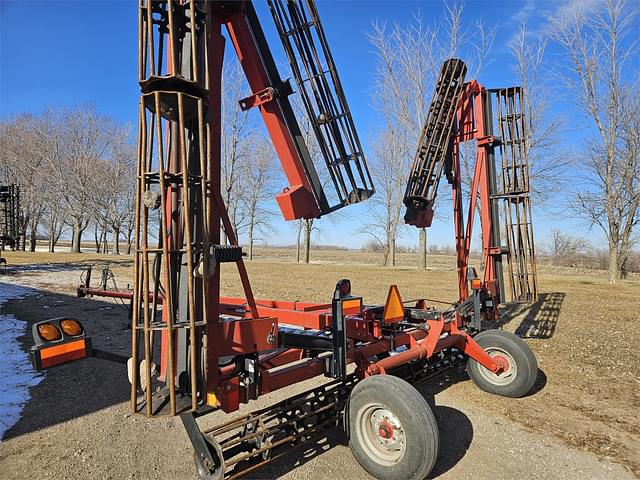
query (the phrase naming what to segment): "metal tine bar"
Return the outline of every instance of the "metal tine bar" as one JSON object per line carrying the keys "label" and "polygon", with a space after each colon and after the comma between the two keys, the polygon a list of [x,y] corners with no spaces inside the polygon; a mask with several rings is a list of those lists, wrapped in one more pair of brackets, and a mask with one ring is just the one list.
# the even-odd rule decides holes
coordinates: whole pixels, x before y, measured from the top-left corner
{"label": "metal tine bar", "polygon": [[139,0],[138,17],[138,29],[139,33],[138,38],[138,80],[141,81],[145,78],[146,56],[147,45],[146,34],[147,29],[143,27],[145,26],[143,19],[143,10],[144,8],[142,0]]}
{"label": "metal tine bar", "polygon": [[163,274],[165,286],[165,294],[163,308],[163,312],[166,311],[167,330],[168,368],[168,383],[170,395],[170,403],[171,415],[175,415],[176,409],[176,399],[174,369],[173,315],[174,315],[173,302],[173,293],[170,274],[168,235],[167,226],[166,222],[168,221],[165,208],[167,199],[166,192],[166,186],[164,182],[164,157],[162,141],[162,134],[160,100],[160,94],[156,91],[154,94],[157,122],[158,150],[160,177],[161,211],[161,222],[160,233],[162,238],[163,254]]}
{"label": "metal tine bar", "polygon": [[[274,20],[282,38],[284,32],[290,31],[292,27],[288,16],[284,13],[282,4],[278,1],[270,3],[275,10]],[[289,58],[289,62],[295,77],[302,79],[298,64],[296,60],[296,56],[291,46],[291,39],[283,38],[282,42]],[[318,135],[317,126],[312,117],[312,113],[313,109],[310,103],[304,82],[299,82],[300,94],[304,105],[309,117],[309,121],[317,136]],[[328,162],[328,158],[323,150],[323,154],[328,171],[336,191],[340,194],[340,188],[336,177],[336,173],[331,167]],[[322,142],[318,142],[321,150],[325,147]],[[292,40],[297,43],[297,38]],[[287,28],[284,27],[286,22]]]}
{"label": "metal tine bar", "polygon": [[[329,164],[329,158],[335,158],[335,152],[332,145],[327,146],[324,140],[324,136],[321,132],[320,128],[312,117],[314,110],[306,88],[299,80],[300,93],[310,122],[318,140],[318,144],[323,154],[324,160],[335,189],[339,196],[341,202],[346,194],[346,186],[340,174]],[[290,18],[284,11],[284,6],[277,0],[274,4],[277,11],[277,18],[276,25],[280,26],[279,30],[282,32],[293,29]],[[297,57],[290,43],[290,39],[283,39],[283,44],[288,55],[290,64],[294,77],[301,80],[303,77],[298,63],[296,59]],[[302,51],[300,44],[300,39],[296,34],[291,37],[298,48],[298,52]],[[303,66],[307,72],[307,79],[310,80],[309,65],[303,59]],[[311,84],[312,89],[315,95],[315,86]],[[327,152],[327,148],[331,148],[331,153]],[[316,102],[318,105],[317,94],[316,96]]]}
{"label": "metal tine bar", "polygon": [[[316,33],[322,49],[327,66],[324,72],[330,74],[333,82],[333,90],[325,75],[320,75],[318,80],[328,92],[334,91],[336,95],[329,93],[326,96],[327,108],[330,112],[331,117],[335,122],[328,123],[324,126],[326,130],[334,129],[334,136],[339,136],[341,131],[348,144],[349,151],[354,152],[354,155],[350,154],[343,148],[339,156],[344,162],[337,166],[340,172],[340,165],[345,171],[351,183],[352,188],[357,188],[357,182],[353,174],[350,159],[354,160],[360,174],[360,180],[366,186],[367,182],[367,178],[363,175],[360,166],[360,162],[357,161],[358,151],[361,151],[354,141],[353,135],[352,124],[349,120],[350,114],[347,103],[341,106],[337,105],[335,99],[337,95],[341,94],[339,79],[335,74],[335,67],[333,64],[330,51],[328,49],[321,30],[321,26],[319,22],[308,22],[304,9],[300,8],[299,14],[303,22],[307,24],[312,24],[316,26]],[[309,40],[310,51],[319,65],[323,64],[313,41],[313,37],[310,27],[305,32]],[[311,14],[313,17],[313,5],[307,2]]]}
{"label": "metal tine bar", "polygon": [[[152,351],[149,326],[150,322],[149,315],[149,282],[148,245],[148,210],[146,206],[142,206],[142,237],[143,241],[142,250],[143,272],[143,285],[144,293],[143,297],[144,307],[144,338],[145,360],[145,384],[146,406],[146,413],[149,418],[152,414],[151,369],[151,363]],[[147,120],[146,111],[141,103],[143,118],[142,122],[144,126],[143,134],[146,139],[147,136]],[[151,145],[153,145],[154,133],[153,128],[149,137]],[[152,156],[145,157],[145,163],[152,163]],[[153,122],[155,125],[155,115],[153,115]],[[134,370],[139,371],[137,364]],[[138,192],[139,197],[143,192]],[[147,167],[146,164],[143,168]]]}
{"label": "metal tine bar", "polygon": [[[252,439],[264,434],[264,435],[269,436],[286,426],[287,426],[305,419],[309,417],[337,407],[339,402],[335,400],[333,403],[329,403],[321,407],[277,424],[269,426],[266,425],[268,421],[264,421],[261,429],[252,433],[245,435],[237,434],[220,442],[220,446],[223,448],[229,448],[233,446]],[[270,420],[278,419],[276,414]]]}
{"label": "metal tine bar", "polygon": [[[447,148],[442,144],[442,137],[445,133],[447,124],[446,118],[442,119],[443,111],[447,116],[449,111],[455,111],[455,106],[453,106],[453,102],[449,102],[449,108],[445,110],[441,108],[431,110],[436,119],[431,121],[432,134],[434,125],[441,125],[442,127],[436,130],[436,134],[435,141],[429,140],[420,150],[423,156],[420,160],[422,162],[421,167],[423,174],[418,180],[417,185],[420,190],[427,188],[431,179],[436,183],[444,158],[443,148]],[[441,98],[445,99],[449,99],[451,94],[451,81],[446,82],[446,90],[442,93]],[[435,159],[431,162],[427,163],[427,155],[432,148]],[[444,82],[444,75],[449,75],[447,70],[439,81],[441,86]],[[427,137],[428,129],[424,130],[425,136],[422,138],[427,142]],[[444,106],[445,102],[440,102]],[[427,175],[423,175],[426,170]]]}
{"label": "metal tine bar", "polygon": [[523,280],[526,276],[526,262],[524,262],[524,251],[523,234],[522,230],[520,201],[518,199],[515,204],[515,215],[516,223],[515,227],[517,232],[517,246],[516,253],[517,251],[518,274],[518,283],[520,298],[522,298],[523,293],[527,290]]}
{"label": "metal tine bar", "polygon": [[533,280],[533,299],[537,300],[538,296],[537,273],[537,265],[535,248],[533,227],[531,207],[530,199],[528,199],[527,204],[529,223],[530,247],[531,249],[530,254],[532,270]]}
{"label": "metal tine bar", "polygon": [[[508,251],[511,252],[513,249],[513,245],[512,230],[510,221],[511,215],[510,206],[508,202],[503,202],[504,216],[506,223],[505,232],[507,239],[508,247]],[[507,261],[509,272],[509,283],[511,294],[511,298],[512,300],[516,298],[515,287],[513,275],[513,271],[512,258],[511,253],[507,257]]]}
{"label": "metal tine bar", "polygon": [[535,248],[533,242],[533,226],[531,220],[531,203],[529,195],[528,143],[523,90],[519,87],[510,87],[496,91],[497,121],[502,140],[500,147],[500,155],[502,192],[504,196],[503,207],[509,254],[507,255],[512,301],[534,301],[537,297],[537,280],[535,254]]}
{"label": "metal tine bar", "polygon": [[[324,99],[326,108],[330,113],[331,121],[324,125],[326,131],[331,131],[334,137],[338,138],[342,134],[348,145],[349,151],[357,151],[351,141],[351,132],[347,123],[344,121],[346,114],[336,105],[335,98],[331,93],[331,87],[324,74],[317,80],[322,84],[325,90]],[[339,154],[339,158],[344,160],[341,165],[338,165],[338,171],[344,170],[351,184],[352,189],[357,188],[357,182],[354,176],[350,163],[350,157],[353,157],[347,151],[344,145],[336,144]],[[317,62],[321,62],[314,44],[310,43],[311,52],[315,57]],[[360,180],[364,182],[366,180],[361,176]],[[306,33],[311,39],[311,32]]]}
{"label": "metal tine bar", "polygon": [[[330,71],[330,68],[325,68],[316,50],[312,33],[310,28],[306,28],[300,27],[298,35],[293,36],[298,40],[301,57],[309,67],[313,70],[313,74],[309,73],[309,69],[307,67],[307,74],[308,78],[314,77],[316,81],[311,81],[310,84],[317,93],[316,101],[322,112],[328,113],[330,119],[335,119],[341,111],[337,106],[333,97],[330,86],[325,75],[321,73],[326,70]],[[291,18],[299,25],[305,25],[304,9],[293,2],[288,3]],[[330,121],[321,126],[330,142],[332,138],[340,138],[340,132],[334,130],[334,122]],[[340,144],[336,140],[335,145],[339,158],[347,158],[347,153],[344,145]],[[357,185],[354,178],[347,173],[351,184],[353,190]],[[345,185],[343,178],[342,171],[337,167],[343,186]],[[349,193],[345,188],[344,194],[345,198]],[[354,151],[353,146],[350,145],[351,151]],[[307,58],[302,55],[303,51]],[[333,154],[331,158],[336,158]]]}
{"label": "metal tine bar", "polygon": [[203,179],[200,183],[201,196],[202,200],[202,212],[201,219],[203,224],[202,229],[202,247],[203,253],[200,258],[203,264],[203,272],[205,272],[202,278],[202,294],[201,298],[203,315],[202,319],[208,319],[207,297],[209,276],[205,273],[209,271],[209,253],[211,245],[210,238],[208,234],[210,230],[208,201],[207,190],[207,183],[205,180],[207,173],[207,157],[205,147],[205,123],[203,101],[199,98],[197,103],[198,117],[198,138],[199,152],[200,172]]}
{"label": "metal tine bar", "polygon": [[[312,21],[307,23],[315,25],[317,35],[332,78],[335,91],[338,98],[346,98],[341,82],[338,76],[332,54],[328,47],[321,22],[319,20],[319,16],[314,1],[305,0],[311,15]],[[356,155],[363,150],[357,135],[348,103],[346,101],[341,103],[345,125],[343,127],[343,131],[347,137],[351,151]],[[373,184],[366,162],[362,162],[356,161],[355,164],[359,171],[361,179],[366,186],[366,181],[372,188]],[[361,168],[364,167],[364,172]],[[363,173],[366,172],[366,177]]]}
{"label": "metal tine bar", "polygon": [[522,208],[522,215],[524,222],[523,228],[524,246],[525,250],[524,251],[525,259],[529,260],[530,264],[525,263],[527,278],[527,282],[528,292],[532,292],[536,289],[533,286],[535,276],[532,274],[535,269],[535,263],[533,260],[533,253],[534,245],[533,245],[531,232],[533,227],[529,220],[530,216],[530,201],[529,197],[524,197]]}
{"label": "metal tine bar", "polygon": [[522,142],[521,146],[523,157],[523,178],[525,182],[525,189],[528,193],[530,191],[529,164],[529,157],[530,145],[528,141],[528,130],[526,120],[527,105],[525,99],[524,91],[521,90],[520,95],[521,129],[521,137],[526,143]]}
{"label": "metal tine bar", "polygon": [[183,180],[182,191],[182,206],[184,222],[184,230],[186,245],[187,266],[188,274],[187,286],[188,292],[188,313],[190,329],[190,365],[193,379],[191,379],[192,409],[196,410],[197,404],[197,386],[195,381],[196,363],[195,348],[196,342],[195,309],[193,268],[192,231],[190,206],[190,201],[189,172],[187,160],[187,144],[185,132],[183,94],[178,92],[179,141],[180,145],[179,153]]}
{"label": "metal tine bar", "polygon": [[[143,136],[143,125],[146,121],[143,102],[139,100],[139,116],[137,153],[136,172],[137,170],[135,205],[136,212],[135,219],[135,230],[134,243],[135,247],[134,278],[137,293],[140,291],[140,263],[139,259],[140,225],[138,213],[141,205],[139,192],[141,191],[141,180],[139,174],[142,168],[141,162],[141,158],[143,158],[146,140]],[[138,294],[132,298],[132,360],[131,391],[130,405],[132,413],[136,413],[137,399],[138,367],[138,341],[137,330],[139,319],[140,308]],[[139,48],[140,55],[142,55],[142,48]]]}
{"label": "metal tine bar", "polygon": [[510,117],[506,120],[509,133],[510,142],[509,147],[511,156],[512,176],[512,187],[513,191],[520,191],[519,184],[519,173],[518,171],[520,162],[518,161],[523,157],[519,157],[514,142],[518,135],[517,128],[517,123],[513,116],[515,104],[513,95],[509,95],[509,87],[507,90],[507,95],[506,99],[509,107]]}
{"label": "metal tine bar", "polygon": [[173,6],[173,0],[167,0],[167,7],[169,27],[169,31],[168,35],[170,44],[169,42],[168,61],[170,58],[171,64],[171,71],[167,73],[174,75],[180,75],[180,70],[178,67],[178,50],[176,47],[176,33],[174,21]]}
{"label": "metal tine bar", "polygon": [[159,27],[158,32],[158,48],[157,69],[155,73],[158,76],[162,76],[164,73],[163,69],[165,61],[164,48],[165,50],[165,36],[163,32],[162,32]]}
{"label": "metal tine bar", "polygon": [[[444,124],[444,128],[440,129],[440,133],[437,140],[437,145],[440,145],[439,155],[440,159],[438,165],[437,178],[440,178],[448,148],[448,140],[453,130],[454,118],[457,107],[457,102],[452,101],[450,106],[445,112],[445,119],[441,120]],[[452,71],[452,78],[447,83],[445,98],[449,98],[453,99],[458,97],[461,92],[463,84],[455,79]],[[454,67],[454,72],[460,62],[459,60],[455,60]],[[435,201],[435,197],[431,200]]]}
{"label": "metal tine bar", "polygon": [[196,26],[195,4],[194,0],[189,0],[189,6],[191,42],[191,58],[192,76],[192,80],[199,83],[198,60],[196,57],[197,47]]}
{"label": "metal tine bar", "polygon": [[[146,26],[147,36],[149,43],[149,52],[148,56],[150,64],[149,65],[149,76],[152,76],[156,74],[155,57],[154,58],[155,50],[154,33],[153,29],[152,12],[152,0],[147,0],[146,4],[147,24]],[[141,0],[141,6],[144,2],[144,0]]]}
{"label": "metal tine bar", "polygon": [[[349,194],[361,190],[374,191],[373,186],[357,135],[339,79],[319,21],[315,13],[315,6],[312,1],[298,3],[290,0],[270,0],[269,4],[279,33],[311,122],[336,194],[342,206],[354,200]],[[316,116],[321,114],[328,117],[320,123]],[[306,6],[314,20],[308,22]],[[320,43],[321,51],[317,46],[316,42]],[[356,164],[356,170],[350,161]],[[343,160],[336,162],[336,158]]]}

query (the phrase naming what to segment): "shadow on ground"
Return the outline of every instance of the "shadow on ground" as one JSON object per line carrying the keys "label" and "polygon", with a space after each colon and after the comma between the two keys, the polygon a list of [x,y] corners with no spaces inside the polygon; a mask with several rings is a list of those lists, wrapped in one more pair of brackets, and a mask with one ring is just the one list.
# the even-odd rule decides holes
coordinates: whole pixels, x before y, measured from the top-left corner
{"label": "shadow on ground", "polygon": [[532,304],[508,304],[503,307],[501,314],[501,320],[497,323],[501,326],[520,320],[520,324],[516,328],[514,333],[522,338],[539,339],[548,339],[552,338],[555,332],[563,302],[565,297],[565,293],[559,292],[552,292],[539,294],[538,301]]}
{"label": "shadow on ground", "polygon": [[[105,263],[86,261],[88,262],[73,262],[69,263],[65,262],[53,263],[23,264],[1,266],[0,271],[0,275],[9,275],[18,274],[22,275],[34,273],[47,273],[62,272],[78,270],[83,270],[90,266],[101,266]],[[110,267],[132,267],[134,261],[130,259],[122,259],[107,262]]]}
{"label": "shadow on ground", "polygon": [[[21,417],[16,424],[6,431],[3,438],[7,439],[38,430],[88,414],[122,402],[129,398],[129,387],[125,365],[89,358],[54,367],[45,371],[41,383],[29,388],[30,400],[24,405]],[[122,306],[112,302],[77,298],[69,295],[57,294],[42,291],[17,300],[11,300],[2,306],[3,311],[29,323],[25,334],[16,339],[26,353],[32,345],[31,326],[35,322],[57,317],[76,318],[82,322],[95,347],[126,355],[130,349],[130,331],[128,327],[128,313]]]}

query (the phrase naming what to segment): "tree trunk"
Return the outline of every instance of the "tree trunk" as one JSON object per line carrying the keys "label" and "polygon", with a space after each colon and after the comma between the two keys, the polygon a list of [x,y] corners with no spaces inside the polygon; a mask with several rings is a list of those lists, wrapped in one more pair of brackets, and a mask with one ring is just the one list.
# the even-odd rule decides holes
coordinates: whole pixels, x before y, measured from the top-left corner
{"label": "tree trunk", "polygon": [[48,245],[48,250],[50,253],[54,253],[55,251],[55,242],[54,235],[56,234],[52,234],[49,236]]}
{"label": "tree trunk", "polygon": [[427,235],[426,228],[421,228],[419,235],[418,260],[418,270],[426,270],[427,246]]}
{"label": "tree trunk", "polygon": [[254,243],[253,232],[253,218],[249,223],[248,227],[248,231],[249,251],[249,260],[253,260],[253,247]]}
{"label": "tree trunk", "polygon": [[610,239],[609,244],[609,249],[608,272],[608,278],[609,284],[613,285],[616,284],[619,277],[618,258],[618,254],[617,250],[616,245],[613,240]]}
{"label": "tree trunk", "polygon": [[26,215],[24,216],[22,221],[20,237],[21,237],[21,248],[18,250],[26,251],[27,235],[27,231],[30,219],[30,216]]}
{"label": "tree trunk", "polygon": [[113,245],[113,253],[116,255],[120,255],[119,243],[120,229],[121,228],[113,226],[113,238],[114,236]]}
{"label": "tree trunk", "polygon": [[301,236],[303,225],[303,220],[298,220],[297,233],[296,240],[296,262],[300,264],[301,254]]}
{"label": "tree trunk", "polygon": [[104,254],[108,254],[109,252],[107,238],[107,230],[106,228],[102,230],[100,241],[103,255]]}
{"label": "tree trunk", "polygon": [[81,253],[81,247],[80,249],[81,244],[82,234],[84,229],[81,229],[79,223],[75,222],[72,228],[72,244],[71,251],[74,253]]}
{"label": "tree trunk", "polygon": [[100,253],[100,242],[98,232],[98,227],[97,224],[94,228],[94,237],[95,247],[96,253]]}
{"label": "tree trunk", "polygon": [[312,220],[306,219],[304,221],[304,263],[308,264],[310,261],[310,250],[311,234],[313,226]]}
{"label": "tree trunk", "polygon": [[36,227],[32,227],[30,233],[30,246],[29,251],[31,252],[35,252],[36,248],[36,243],[37,229]]}
{"label": "tree trunk", "polygon": [[391,240],[391,266],[394,267],[396,266],[396,240],[397,239],[393,238]]}
{"label": "tree trunk", "polygon": [[129,255],[131,254],[133,238],[133,230],[128,228],[127,231],[127,255]]}

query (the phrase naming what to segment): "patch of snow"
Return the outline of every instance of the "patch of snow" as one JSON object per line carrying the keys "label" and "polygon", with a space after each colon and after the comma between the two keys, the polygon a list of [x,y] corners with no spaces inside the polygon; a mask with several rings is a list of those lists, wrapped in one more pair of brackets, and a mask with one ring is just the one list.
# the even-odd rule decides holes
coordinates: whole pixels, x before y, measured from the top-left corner
{"label": "patch of snow", "polygon": [[23,298],[33,293],[34,289],[19,286],[0,283],[0,342],[0,443],[6,431],[16,424],[20,417],[24,406],[29,399],[29,387],[36,385],[45,377],[34,372],[27,353],[22,350],[18,338],[26,333],[28,325],[25,321],[18,319],[13,315],[4,313],[2,306],[9,300]]}

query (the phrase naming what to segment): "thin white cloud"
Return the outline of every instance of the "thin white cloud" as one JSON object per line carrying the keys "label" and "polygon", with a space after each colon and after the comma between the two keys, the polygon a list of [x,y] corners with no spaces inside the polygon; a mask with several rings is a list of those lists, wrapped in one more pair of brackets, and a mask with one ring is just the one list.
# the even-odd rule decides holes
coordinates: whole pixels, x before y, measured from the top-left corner
{"label": "thin white cloud", "polygon": [[536,32],[537,36],[541,36],[548,33],[553,27],[553,23],[570,24],[583,17],[603,5],[604,0],[565,0],[555,3],[555,8],[542,13],[544,20],[540,27]]}
{"label": "thin white cloud", "polygon": [[526,0],[521,8],[513,15],[511,19],[511,23],[522,24],[526,24],[530,18],[536,10],[536,0]]}

